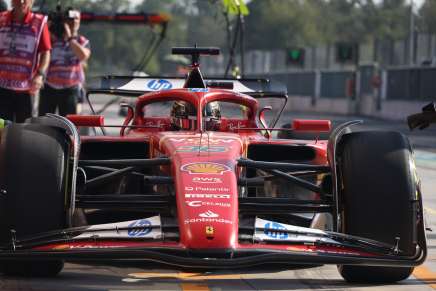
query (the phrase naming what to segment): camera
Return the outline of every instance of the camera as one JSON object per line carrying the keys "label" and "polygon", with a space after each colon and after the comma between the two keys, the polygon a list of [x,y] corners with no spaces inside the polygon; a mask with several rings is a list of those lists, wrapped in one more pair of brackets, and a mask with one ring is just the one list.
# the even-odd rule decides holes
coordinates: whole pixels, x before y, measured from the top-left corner
{"label": "camera", "polygon": [[77,19],[75,18],[80,18],[80,12],[76,10],[75,10],[70,7],[65,10],[63,10],[61,5],[59,4],[58,4],[55,11],[53,11],[49,12],[48,17],[50,24],[49,28],[50,32],[56,36],[58,38],[62,38],[64,34],[64,23],[68,20]]}

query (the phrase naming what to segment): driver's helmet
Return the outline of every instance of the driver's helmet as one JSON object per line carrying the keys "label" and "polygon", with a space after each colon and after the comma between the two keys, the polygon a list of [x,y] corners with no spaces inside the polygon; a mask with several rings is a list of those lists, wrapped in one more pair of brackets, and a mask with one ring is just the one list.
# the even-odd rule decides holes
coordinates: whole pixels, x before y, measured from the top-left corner
{"label": "driver's helmet", "polygon": [[220,126],[221,118],[221,111],[219,102],[212,102],[208,103],[205,109],[205,116],[206,126],[206,130],[213,131],[219,130]]}
{"label": "driver's helmet", "polygon": [[196,111],[195,107],[191,104],[185,101],[175,101],[173,104],[170,115],[171,125],[175,130],[193,130],[195,125]]}

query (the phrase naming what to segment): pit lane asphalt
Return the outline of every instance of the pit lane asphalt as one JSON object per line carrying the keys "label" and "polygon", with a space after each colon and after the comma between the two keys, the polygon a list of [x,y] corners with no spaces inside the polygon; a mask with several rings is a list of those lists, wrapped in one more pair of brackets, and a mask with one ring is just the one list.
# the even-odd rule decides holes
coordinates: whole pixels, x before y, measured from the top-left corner
{"label": "pit lane asphalt", "polygon": [[[386,285],[359,285],[349,284],[342,280],[335,266],[324,266],[314,268],[295,270],[267,271],[261,268],[254,270],[237,272],[191,273],[174,270],[164,270],[150,264],[132,266],[110,265],[89,265],[73,263],[67,263],[64,270],[58,277],[50,279],[42,278],[11,278],[0,276],[0,290],[84,290],[88,291],[101,290],[194,290],[198,291],[215,290],[429,290],[436,289],[436,126],[426,131],[409,133],[405,122],[389,122],[358,117],[365,120],[365,124],[358,128],[367,129],[399,130],[408,135],[415,148],[415,155],[419,174],[421,179],[428,226],[432,228],[435,232],[428,232],[429,255],[424,265],[416,268],[414,274],[408,279],[396,284]],[[295,113],[285,115],[279,125],[292,118],[329,118],[338,122],[357,118],[348,116],[320,115]]]}

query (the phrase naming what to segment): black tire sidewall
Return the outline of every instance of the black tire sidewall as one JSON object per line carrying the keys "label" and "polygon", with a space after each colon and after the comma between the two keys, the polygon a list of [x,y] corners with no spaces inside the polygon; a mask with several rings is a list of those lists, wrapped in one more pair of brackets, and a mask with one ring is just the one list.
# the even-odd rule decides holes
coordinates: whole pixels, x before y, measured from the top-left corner
{"label": "black tire sidewall", "polygon": [[[341,231],[347,234],[368,238],[394,245],[397,237],[400,238],[399,247],[406,255],[414,255],[416,248],[416,202],[417,184],[411,148],[409,142],[400,132],[390,132],[373,131],[369,132],[356,132],[345,135],[339,149],[340,154],[338,158],[341,183],[340,200],[342,221],[341,226]],[[413,268],[378,267],[364,266],[339,266],[340,274],[349,282],[393,282],[405,279],[411,274]]]}
{"label": "black tire sidewall", "polygon": [[[68,138],[63,129],[37,124],[12,124],[6,128],[1,140],[0,149],[0,188],[7,192],[0,197],[0,243],[9,243],[11,239],[11,230],[15,230],[17,239],[39,233],[66,228],[66,211],[65,207],[69,144]],[[31,261],[15,262],[11,261],[3,262],[5,272],[20,276],[20,269],[23,275],[29,275],[33,274],[37,276],[50,275],[56,275],[62,268],[62,261],[39,261]],[[16,267],[17,263],[21,263],[22,268]]]}

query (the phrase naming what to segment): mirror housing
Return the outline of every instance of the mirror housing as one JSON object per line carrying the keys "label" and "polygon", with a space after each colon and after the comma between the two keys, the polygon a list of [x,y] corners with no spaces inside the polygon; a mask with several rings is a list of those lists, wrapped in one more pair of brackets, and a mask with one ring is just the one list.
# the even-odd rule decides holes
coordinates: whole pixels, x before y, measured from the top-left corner
{"label": "mirror housing", "polygon": [[294,131],[305,132],[330,132],[331,130],[331,121],[329,120],[314,120],[294,119],[292,123],[292,128]]}
{"label": "mirror housing", "polygon": [[104,116],[100,115],[84,115],[70,114],[66,116],[75,126],[100,127],[104,126]]}

